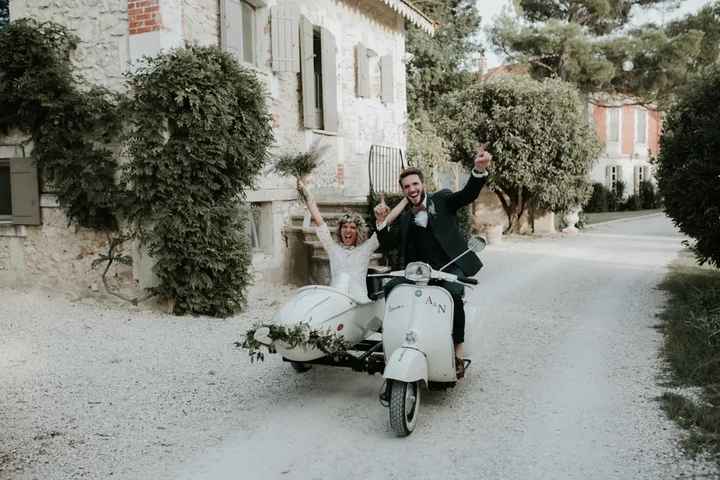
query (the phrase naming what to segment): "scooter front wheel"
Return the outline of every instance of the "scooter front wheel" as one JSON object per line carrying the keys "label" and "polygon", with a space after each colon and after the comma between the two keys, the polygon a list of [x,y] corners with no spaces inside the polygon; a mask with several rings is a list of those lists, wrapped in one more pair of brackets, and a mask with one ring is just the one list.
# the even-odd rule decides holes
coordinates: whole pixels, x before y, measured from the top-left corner
{"label": "scooter front wheel", "polygon": [[389,380],[390,398],[389,406],[390,424],[392,430],[398,436],[408,436],[414,429],[417,422],[417,418],[420,402],[420,382],[418,381],[409,383],[396,380]]}

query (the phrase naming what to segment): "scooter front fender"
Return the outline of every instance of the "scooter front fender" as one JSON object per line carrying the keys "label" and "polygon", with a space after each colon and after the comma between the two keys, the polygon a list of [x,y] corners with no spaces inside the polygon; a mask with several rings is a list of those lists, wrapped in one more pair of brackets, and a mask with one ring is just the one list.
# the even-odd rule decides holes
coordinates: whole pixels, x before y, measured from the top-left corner
{"label": "scooter front fender", "polygon": [[428,379],[428,370],[427,359],[425,354],[416,349],[407,347],[401,347],[392,354],[387,362],[384,370],[383,377],[387,379],[397,380],[409,383],[421,380],[427,385]]}

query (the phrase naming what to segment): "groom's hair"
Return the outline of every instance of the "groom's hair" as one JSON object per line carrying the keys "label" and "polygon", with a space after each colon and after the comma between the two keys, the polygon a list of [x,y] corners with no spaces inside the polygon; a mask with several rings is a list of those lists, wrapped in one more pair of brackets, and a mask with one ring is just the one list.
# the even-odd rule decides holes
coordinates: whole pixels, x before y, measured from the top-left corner
{"label": "groom's hair", "polygon": [[424,176],[422,172],[419,168],[413,167],[409,167],[405,169],[400,173],[399,180],[400,185],[402,188],[402,182],[405,177],[412,175],[416,175],[419,177],[420,181],[424,183]]}

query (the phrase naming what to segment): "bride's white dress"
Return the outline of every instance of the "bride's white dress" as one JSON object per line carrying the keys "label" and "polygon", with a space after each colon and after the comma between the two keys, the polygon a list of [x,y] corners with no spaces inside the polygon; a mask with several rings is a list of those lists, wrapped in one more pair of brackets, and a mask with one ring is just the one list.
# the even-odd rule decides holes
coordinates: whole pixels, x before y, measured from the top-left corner
{"label": "bride's white dress", "polygon": [[366,277],[370,258],[374,251],[379,248],[379,242],[375,233],[368,240],[355,247],[344,247],[333,239],[327,224],[323,223],[315,229],[318,237],[329,257],[331,274],[331,286],[346,293],[360,303],[370,302],[367,292]]}

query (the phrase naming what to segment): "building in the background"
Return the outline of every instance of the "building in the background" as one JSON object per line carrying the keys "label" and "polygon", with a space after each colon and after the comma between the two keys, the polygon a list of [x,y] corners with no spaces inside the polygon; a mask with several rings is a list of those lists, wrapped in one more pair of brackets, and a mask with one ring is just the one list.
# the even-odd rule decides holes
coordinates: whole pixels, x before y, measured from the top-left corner
{"label": "building in the background", "polygon": [[593,182],[601,183],[614,191],[619,180],[625,185],[624,196],[628,196],[639,192],[641,181],[655,181],[654,169],[650,160],[658,154],[662,119],[662,114],[651,106],[641,105],[630,99],[625,98],[614,101],[594,102],[590,106],[591,117],[599,139],[604,147],[590,174]]}
{"label": "building in the background", "polygon": [[[311,183],[320,198],[365,199],[369,189],[368,166],[372,145],[383,145],[397,150],[406,148],[406,21],[432,35],[434,24],[406,0],[85,0],[81,3],[62,0],[12,0],[9,12],[10,20],[28,17],[41,21],[51,20],[69,27],[81,40],[73,60],[80,75],[90,82],[118,90],[124,89],[123,76],[141,57],[188,44],[218,45],[234,54],[240,63],[253,70],[265,85],[276,139],[275,152],[302,152],[317,141],[330,147]],[[28,208],[40,209],[33,225],[19,225],[19,216],[6,216],[0,227],[0,283],[14,282],[40,270],[33,264],[44,261],[44,252],[52,253],[57,269],[66,269],[99,248],[80,245],[85,241],[67,231],[66,222],[51,192],[40,192],[40,202],[36,194]],[[266,253],[265,269],[281,271],[284,258],[282,228],[297,197],[293,181],[268,173],[258,180],[257,189],[247,195],[254,209],[253,241],[257,251]],[[12,145],[18,138],[0,138],[2,156],[22,157],[25,151]],[[53,246],[44,244],[54,228],[65,243]],[[22,160],[7,160],[9,166]],[[76,275],[65,272],[59,278]]]}

